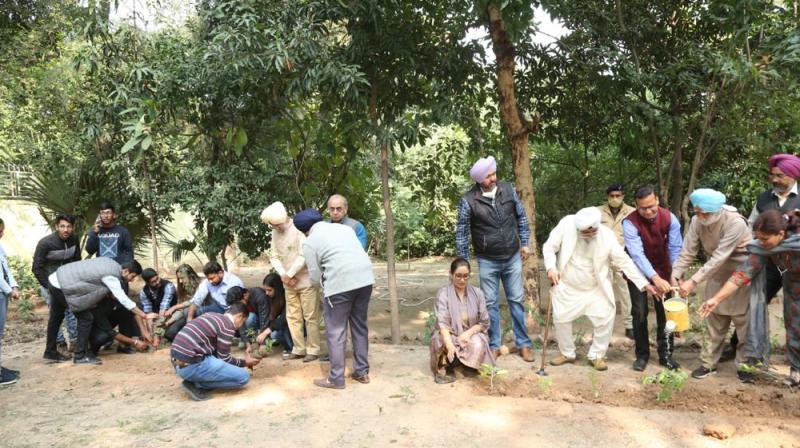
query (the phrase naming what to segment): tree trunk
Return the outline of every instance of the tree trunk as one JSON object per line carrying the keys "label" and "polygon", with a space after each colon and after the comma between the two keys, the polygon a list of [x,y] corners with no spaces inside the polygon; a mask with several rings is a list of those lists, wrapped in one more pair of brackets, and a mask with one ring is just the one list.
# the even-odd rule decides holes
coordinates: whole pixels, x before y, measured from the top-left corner
{"label": "tree trunk", "polygon": [[538,253],[536,239],[535,199],[528,144],[528,135],[537,129],[536,119],[528,122],[521,114],[517,104],[514,78],[515,64],[515,48],[508,35],[500,7],[492,2],[487,7],[490,34],[497,67],[497,85],[501,117],[511,149],[516,188],[529,220],[531,232],[530,247],[532,255],[524,262],[523,269],[524,286],[527,299],[531,301],[532,307],[539,306],[538,275]]}
{"label": "tree trunk", "polygon": [[683,172],[683,145],[677,140],[674,149],[673,157],[670,172],[670,185],[669,196],[666,200],[669,207],[676,214],[680,213],[681,204],[683,195],[683,188],[682,184]]}
{"label": "tree trunk", "polygon": [[152,250],[153,264],[153,270],[154,268],[158,273],[160,269],[157,232],[156,227],[155,213],[153,208],[151,208],[150,213],[150,226]]}
{"label": "tree trunk", "polygon": [[389,292],[391,320],[391,336],[393,345],[400,343],[399,301],[398,303],[396,276],[395,261],[395,247],[393,233],[394,226],[389,185],[390,159],[390,149],[388,144],[381,144],[381,187],[383,199],[383,206],[386,222],[386,248],[387,270],[387,280]]}
{"label": "tree trunk", "polygon": [[[387,272],[387,286],[389,291],[391,324],[391,338],[393,344],[399,344],[400,340],[399,299],[398,301],[395,261],[394,226],[389,184],[390,170],[390,146],[386,143],[379,143],[381,158],[381,189],[383,201],[383,206],[386,223],[386,250]],[[373,78],[370,96],[369,112],[376,130],[379,125],[378,121],[377,104],[378,90],[377,83]]]}

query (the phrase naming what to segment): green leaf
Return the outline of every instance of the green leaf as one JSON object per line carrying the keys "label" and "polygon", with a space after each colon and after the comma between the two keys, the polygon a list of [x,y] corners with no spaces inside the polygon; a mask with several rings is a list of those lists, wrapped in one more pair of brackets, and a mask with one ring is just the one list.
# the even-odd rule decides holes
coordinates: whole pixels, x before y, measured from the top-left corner
{"label": "green leaf", "polygon": [[152,142],[152,138],[151,136],[147,136],[142,140],[141,145],[142,150],[146,150],[151,146]]}
{"label": "green leaf", "polygon": [[246,131],[242,128],[238,128],[233,139],[233,149],[235,153],[239,156],[241,156],[243,148],[248,142],[248,137]]}
{"label": "green leaf", "polygon": [[142,140],[137,137],[134,137],[129,140],[123,146],[120,151],[123,155],[127,153]]}

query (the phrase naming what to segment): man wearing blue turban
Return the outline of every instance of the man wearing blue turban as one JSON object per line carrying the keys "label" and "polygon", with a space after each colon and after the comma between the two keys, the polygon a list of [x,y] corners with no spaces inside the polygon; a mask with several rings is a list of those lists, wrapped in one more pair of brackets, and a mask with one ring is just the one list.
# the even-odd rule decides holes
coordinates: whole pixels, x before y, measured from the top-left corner
{"label": "man wearing blue turban", "polygon": [[[746,244],[751,240],[751,233],[746,220],[735,208],[725,205],[725,194],[711,189],[697,189],[689,196],[695,212],[684,238],[684,243],[680,255],[673,265],[672,276],[673,285],[679,286],[681,296],[686,297],[693,292],[697,284],[706,281],[704,297],[713,297],[730,277],[740,263],[747,258]],[[746,338],[749,316],[749,285],[739,289],[736,294],[723,303],[726,307],[719,306],[707,317],[706,334],[700,358],[702,364],[692,372],[692,378],[701,379],[716,373],[717,367],[731,322],[735,327],[740,340],[736,357],[737,367],[746,355],[747,349],[742,347]],[[706,263],[686,280],[682,280],[695,261],[701,248],[707,257]],[[753,381],[749,373],[738,372],[740,379],[744,382]]]}

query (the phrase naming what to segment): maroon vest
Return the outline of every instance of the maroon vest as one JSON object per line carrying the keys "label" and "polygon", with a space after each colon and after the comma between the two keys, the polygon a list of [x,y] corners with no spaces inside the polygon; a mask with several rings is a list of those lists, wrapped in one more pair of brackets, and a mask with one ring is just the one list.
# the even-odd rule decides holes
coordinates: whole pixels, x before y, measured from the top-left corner
{"label": "maroon vest", "polygon": [[672,270],[672,265],[668,247],[669,232],[671,221],[671,215],[669,210],[659,206],[658,212],[655,219],[651,221],[644,218],[637,212],[631,213],[626,219],[630,221],[637,229],[643,244],[644,252],[646,257],[660,277],[665,280],[670,281]]}

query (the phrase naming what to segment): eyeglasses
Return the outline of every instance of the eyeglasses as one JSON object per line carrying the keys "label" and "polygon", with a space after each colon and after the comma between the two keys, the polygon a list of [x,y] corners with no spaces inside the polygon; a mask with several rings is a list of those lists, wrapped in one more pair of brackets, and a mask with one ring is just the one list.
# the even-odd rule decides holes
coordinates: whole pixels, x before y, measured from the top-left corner
{"label": "eyeglasses", "polygon": [[470,278],[470,274],[468,273],[466,274],[453,274],[454,278],[462,280],[466,280]]}
{"label": "eyeglasses", "polygon": [[782,173],[768,173],[767,175],[767,179],[775,179],[780,180],[789,177]]}

